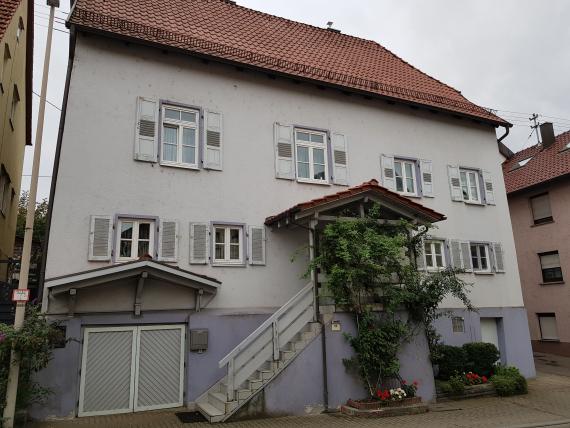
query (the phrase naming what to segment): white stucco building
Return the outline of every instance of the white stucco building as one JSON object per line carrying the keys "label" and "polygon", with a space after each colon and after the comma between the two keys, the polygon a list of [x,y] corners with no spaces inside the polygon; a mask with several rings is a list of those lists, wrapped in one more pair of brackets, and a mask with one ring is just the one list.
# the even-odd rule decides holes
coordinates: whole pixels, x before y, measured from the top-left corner
{"label": "white stucco building", "polygon": [[[123,1],[77,0],[70,15],[71,44],[64,110],[53,181],[43,306],[48,315],[65,320],[68,338],[78,339],[55,351],[55,359],[41,377],[56,391],[48,406],[37,410],[37,417],[91,415],[199,404],[199,409],[213,421],[225,419],[253,399],[263,399],[268,413],[303,413],[308,405],[335,407],[361,387],[345,374],[327,380],[327,371],[343,372],[341,358],[351,352],[341,336],[325,325],[329,352],[323,368],[321,352],[323,329],[314,320],[313,287],[303,275],[307,267],[310,215],[331,208],[327,203],[352,203],[363,197],[385,203],[395,214],[439,225],[420,263],[422,270],[452,266],[466,269],[465,279],[473,285],[470,297],[479,313],[464,313],[458,301],[446,300],[445,309],[457,309],[455,318],[442,318],[437,327],[447,343],[459,344],[480,339],[498,344],[503,362],[518,366],[529,377],[534,371],[501,166],[503,160],[494,130],[510,124],[465,99],[459,92],[427,76],[373,42],[259,13],[223,0]],[[433,376],[423,340],[411,346],[424,351],[420,362],[409,349],[402,357],[404,372],[421,380],[424,399],[433,398]],[[283,399],[282,388],[294,388],[295,376],[305,380],[302,390]],[[238,350],[223,357],[255,329],[255,334]],[[270,330],[274,324],[281,335],[276,349]],[[155,389],[148,382],[158,372],[163,382]],[[95,393],[102,382],[110,393],[103,397]],[[306,205],[296,205],[341,192],[345,193]],[[101,361],[123,362],[110,371]],[[297,298],[276,315],[272,315],[295,294]]]}

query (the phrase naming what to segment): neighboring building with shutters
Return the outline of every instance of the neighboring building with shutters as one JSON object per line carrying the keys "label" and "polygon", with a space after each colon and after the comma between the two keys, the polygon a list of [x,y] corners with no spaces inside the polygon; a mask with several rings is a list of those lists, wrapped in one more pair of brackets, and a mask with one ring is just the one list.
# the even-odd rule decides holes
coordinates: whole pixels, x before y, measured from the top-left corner
{"label": "neighboring building with shutters", "polygon": [[570,356],[570,295],[567,283],[570,273],[570,173],[570,131],[554,136],[552,124],[546,123],[541,126],[542,144],[524,149],[503,163],[504,175],[517,253],[524,299],[528,314],[533,349],[538,352],[544,352]]}
{"label": "neighboring building with shutters", "polygon": [[[383,204],[391,217],[438,224],[418,261],[420,269],[430,271],[452,266],[466,269],[465,280],[473,285],[470,297],[480,312],[466,314],[455,300],[447,299],[443,309],[454,311],[454,318],[441,318],[437,326],[446,343],[456,344],[481,340],[496,342],[503,362],[516,365],[528,376],[534,375],[526,315],[523,305],[510,222],[495,128],[510,126],[507,122],[464,98],[459,92],[417,70],[376,43],[264,14],[221,0],[155,1],[77,0],[70,15],[71,55],[53,182],[43,301],[48,316],[64,320],[70,342],[57,352],[42,378],[49,387],[57,377],[57,390],[35,416],[95,415],[194,404],[213,421],[224,420],[239,408],[252,412],[251,397],[258,397],[267,413],[298,414],[323,407],[323,352],[312,281],[306,277],[309,244],[335,214],[368,209],[374,201]],[[359,381],[346,372],[341,360],[351,354],[343,335],[332,329],[325,321],[330,408],[363,393]],[[421,337],[402,354],[402,376],[419,379],[424,400],[434,399],[433,373],[425,341]],[[335,313],[343,332],[351,332],[352,319],[349,314]],[[153,374],[160,382],[152,388],[148,383]],[[274,376],[285,367],[287,376]],[[104,383],[109,394],[98,392]]]}

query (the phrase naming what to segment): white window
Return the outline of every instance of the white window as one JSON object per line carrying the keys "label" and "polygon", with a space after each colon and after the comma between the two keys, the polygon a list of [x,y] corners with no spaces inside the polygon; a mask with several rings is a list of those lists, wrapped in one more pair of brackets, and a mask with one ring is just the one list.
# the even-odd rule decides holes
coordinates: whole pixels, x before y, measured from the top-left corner
{"label": "white window", "polygon": [[326,133],[322,132],[298,129],[295,129],[296,170],[298,181],[305,182],[327,183],[328,172],[327,161],[327,138]]}
{"label": "white window", "polygon": [[463,200],[467,202],[481,203],[480,191],[479,182],[479,175],[478,171],[460,169],[460,178],[462,194]]}
{"label": "white window", "polygon": [[239,226],[214,225],[214,254],[213,263],[222,265],[243,264],[244,260],[243,227]]}
{"label": "white window", "polygon": [[471,259],[473,271],[478,272],[490,272],[491,270],[489,255],[489,246],[486,244],[474,244],[470,244]]}
{"label": "white window", "polygon": [[538,314],[538,317],[541,335],[541,340],[559,340],[559,336],[558,334],[557,327],[556,318],[554,313],[545,313],[543,314]]}
{"label": "white window", "polygon": [[452,331],[455,333],[464,333],[465,331],[465,327],[464,318],[460,317],[453,317],[452,320]]}
{"label": "white window", "polygon": [[426,241],[424,244],[426,267],[429,269],[437,269],[445,267],[444,249],[442,241]]}
{"label": "white window", "polygon": [[164,105],[162,108],[162,139],[161,164],[175,166],[190,168],[198,168],[198,148],[199,111],[191,109]]}
{"label": "white window", "polygon": [[118,223],[117,244],[117,260],[122,261],[135,260],[144,256],[149,256],[153,257],[154,253],[155,227],[155,223],[153,220],[133,219],[120,219]]}
{"label": "white window", "polygon": [[403,160],[395,159],[394,164],[395,179],[396,187],[396,191],[403,194],[412,195],[417,195],[416,174],[416,163],[412,161]]}

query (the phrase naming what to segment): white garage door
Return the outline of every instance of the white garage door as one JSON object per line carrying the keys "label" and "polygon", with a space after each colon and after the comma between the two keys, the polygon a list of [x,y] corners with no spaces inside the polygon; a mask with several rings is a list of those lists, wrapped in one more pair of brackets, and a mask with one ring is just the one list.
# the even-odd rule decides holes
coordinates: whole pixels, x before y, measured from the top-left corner
{"label": "white garage door", "polygon": [[87,416],[128,412],[182,406],[183,397],[184,361],[184,335],[185,327],[182,325],[85,328],[84,337],[79,406],[78,416]]}
{"label": "white garage door", "polygon": [[499,349],[498,331],[496,318],[480,318],[481,332],[481,341],[487,343],[491,343],[495,345]]}

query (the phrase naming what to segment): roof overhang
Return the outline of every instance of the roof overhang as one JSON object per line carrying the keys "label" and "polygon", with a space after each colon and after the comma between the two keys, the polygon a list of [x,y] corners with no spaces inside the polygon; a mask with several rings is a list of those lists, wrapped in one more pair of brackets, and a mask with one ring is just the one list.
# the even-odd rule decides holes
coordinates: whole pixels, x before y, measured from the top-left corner
{"label": "roof overhang", "polygon": [[425,224],[438,222],[447,219],[444,215],[385,188],[379,185],[374,179],[362,184],[334,194],[298,204],[276,215],[269,217],[265,220],[265,225],[281,227],[300,223],[312,218],[323,218],[323,214],[333,211],[337,212],[343,208],[363,202],[375,202],[404,218],[414,222]]}
{"label": "roof overhang", "polygon": [[49,279],[45,280],[45,287],[52,295],[56,295],[69,292],[72,289],[77,289],[95,286],[123,279],[136,278],[143,276],[160,280],[212,294],[216,294],[221,282],[215,279],[200,275],[152,260],[140,260],[77,273]]}

